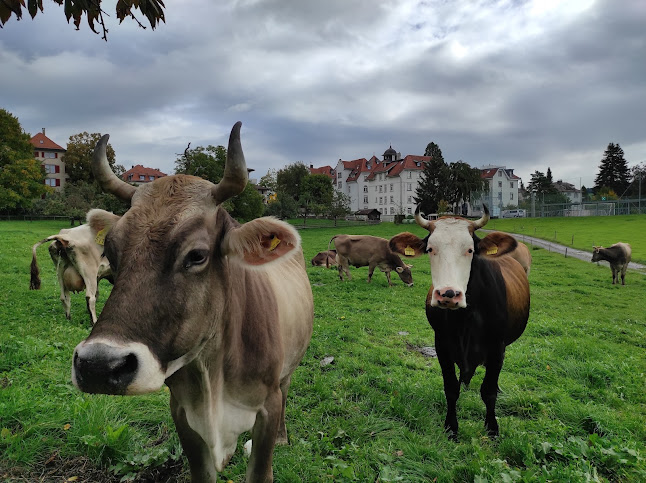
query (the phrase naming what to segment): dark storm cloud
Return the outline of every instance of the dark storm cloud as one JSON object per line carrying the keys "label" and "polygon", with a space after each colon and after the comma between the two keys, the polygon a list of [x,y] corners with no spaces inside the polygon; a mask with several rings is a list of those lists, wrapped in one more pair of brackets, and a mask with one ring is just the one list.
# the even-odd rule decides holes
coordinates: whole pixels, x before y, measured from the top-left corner
{"label": "dark storm cloud", "polygon": [[500,163],[515,168],[527,183],[531,171],[551,168],[556,178],[593,177],[608,142],[620,142],[630,165],[646,160],[646,133],[643,128],[646,109],[644,53],[646,49],[646,7],[638,0],[617,5],[613,2],[504,1],[375,1],[286,2],[278,0],[197,1],[168,4],[165,23],[152,32],[109,18],[109,42],[103,42],[83,24],[78,32],[66,24],[63,13],[53,2],[34,20],[10,21],[0,32],[0,105],[18,117],[26,130],[35,134],[43,126],[55,141],[64,145],[70,136],[83,131],[109,133],[120,164],[142,163],[172,173],[176,156],[190,145],[226,144],[231,124],[242,119],[245,154],[258,175],[298,160],[318,166],[335,164],[338,159],[380,156],[390,144],[403,154],[422,154],[429,141],[438,143],[447,162],[461,159],[475,166]]}

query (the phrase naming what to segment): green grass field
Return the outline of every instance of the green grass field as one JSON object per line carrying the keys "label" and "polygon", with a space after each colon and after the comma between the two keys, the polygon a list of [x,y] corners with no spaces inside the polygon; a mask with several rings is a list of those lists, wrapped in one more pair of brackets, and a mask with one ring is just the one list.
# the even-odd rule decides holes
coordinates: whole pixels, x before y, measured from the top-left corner
{"label": "green grass field", "polygon": [[[610,269],[535,248],[530,278],[532,306],[528,327],[522,337],[508,348],[500,380],[501,391],[497,405],[501,436],[490,440],[484,431],[484,407],[478,391],[484,372],[481,367],[458,401],[459,442],[450,442],[442,430],[446,410],[438,361],[424,356],[416,349],[434,345],[434,335],[424,315],[424,300],[431,281],[428,257],[412,259],[415,287],[406,287],[393,274],[394,287],[388,287],[384,274],[375,273],[372,284],[366,284],[367,268],[352,269],[353,280],[340,282],[336,271],[308,266],[310,258],[326,248],[332,235],[350,231],[349,227],[301,230],[303,244],[315,301],[314,331],[310,348],[294,375],[287,406],[287,422],[291,445],[275,448],[274,475],[277,482],[355,481],[359,482],[548,481],[646,481],[646,314],[643,309],[646,280],[643,274],[629,271],[625,286],[611,285]],[[30,245],[66,226],[59,222],[1,222],[0,227],[0,322],[0,479],[7,481],[188,481],[188,471],[170,415],[167,390],[144,397],[115,397],[82,394],[69,381],[73,347],[88,335],[90,328],[83,295],[73,295],[72,322],[64,318],[53,266],[44,247],[39,253],[43,284],[41,291],[29,291]],[[581,228],[598,232],[599,244],[626,241],[645,258],[640,242],[646,233],[643,217],[635,222],[615,217]],[[351,233],[389,237],[404,230],[423,235],[419,226],[384,224],[351,228]],[[219,480],[243,482],[247,459],[242,454],[243,435],[237,452]],[[109,294],[110,284],[102,281],[98,311]],[[632,238],[614,235],[630,224]],[[501,219],[486,228],[504,229]],[[335,361],[322,367],[320,362],[331,355]],[[525,230],[534,230],[529,220],[523,220]],[[563,226],[574,226],[569,218]]]}

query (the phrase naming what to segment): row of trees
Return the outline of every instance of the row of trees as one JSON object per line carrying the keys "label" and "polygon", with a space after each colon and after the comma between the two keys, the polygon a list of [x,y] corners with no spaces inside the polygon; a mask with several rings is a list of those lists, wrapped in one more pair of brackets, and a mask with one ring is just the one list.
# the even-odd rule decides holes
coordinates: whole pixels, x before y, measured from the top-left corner
{"label": "row of trees", "polygon": [[305,164],[301,162],[297,162],[277,171],[271,169],[259,181],[260,185],[274,193],[267,206],[267,214],[281,218],[292,218],[298,216],[303,216],[305,223],[309,215],[325,216],[335,219],[342,217],[350,212],[350,201],[348,196],[334,189],[332,179],[325,175],[319,174],[311,174]]}

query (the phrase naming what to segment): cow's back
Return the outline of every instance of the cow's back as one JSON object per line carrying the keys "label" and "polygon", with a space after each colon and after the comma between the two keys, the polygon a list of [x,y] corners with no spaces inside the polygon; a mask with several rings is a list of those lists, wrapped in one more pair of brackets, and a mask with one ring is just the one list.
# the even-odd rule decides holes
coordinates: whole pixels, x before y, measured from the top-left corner
{"label": "cow's back", "polygon": [[623,257],[621,257],[619,261],[623,264],[624,263],[629,263],[631,260],[631,256],[632,252],[630,244],[621,242],[619,242],[609,247],[612,248],[616,248],[621,251],[622,255],[623,253]]}
{"label": "cow's back", "polygon": [[359,266],[364,266],[369,264],[370,259],[376,256],[380,259],[384,258],[389,250],[388,247],[388,240],[378,237],[367,235],[337,235],[334,239],[334,244],[337,251],[337,255],[347,258],[352,265]]}

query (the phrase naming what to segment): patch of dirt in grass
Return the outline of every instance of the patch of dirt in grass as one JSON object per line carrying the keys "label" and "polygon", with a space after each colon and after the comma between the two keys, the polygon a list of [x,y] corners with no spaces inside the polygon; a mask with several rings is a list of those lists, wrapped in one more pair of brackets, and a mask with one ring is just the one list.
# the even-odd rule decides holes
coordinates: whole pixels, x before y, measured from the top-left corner
{"label": "patch of dirt in grass", "polygon": [[418,352],[424,356],[428,358],[432,358],[437,357],[437,355],[434,347],[428,347],[430,346],[422,347],[417,346],[407,343],[406,342],[406,346],[409,351],[413,351]]}
{"label": "patch of dirt in grass", "polygon": [[[0,481],[16,483],[20,482],[39,483],[62,482],[87,483],[117,483],[121,481],[121,475],[117,476],[106,469],[95,466],[88,458],[82,457],[67,459],[61,459],[55,453],[46,462],[29,469],[14,468],[7,470],[0,470]],[[169,461],[162,465],[142,471],[134,481],[141,483],[182,483],[190,480],[188,471],[184,472],[183,461]]]}

